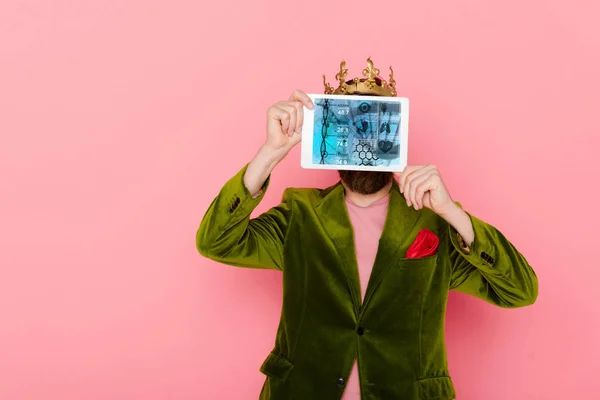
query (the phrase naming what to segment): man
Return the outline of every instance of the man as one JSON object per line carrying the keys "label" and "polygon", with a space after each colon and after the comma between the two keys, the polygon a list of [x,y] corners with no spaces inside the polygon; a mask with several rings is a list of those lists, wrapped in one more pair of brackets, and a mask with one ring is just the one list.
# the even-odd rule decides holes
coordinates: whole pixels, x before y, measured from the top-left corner
{"label": "man", "polygon": [[[197,248],[202,255],[225,264],[243,267],[283,270],[283,307],[274,347],[259,369],[267,376],[259,399],[401,399],[406,400],[429,399],[450,400],[456,397],[448,369],[444,339],[444,321],[448,291],[452,289],[473,295],[497,306],[511,308],[530,305],[537,299],[538,278],[522,254],[495,228],[463,210],[458,202],[452,200],[436,166],[408,166],[394,179],[393,174],[384,172],[340,171],[340,182],[325,189],[287,188],[280,204],[253,219],[248,218],[268,188],[271,171],[301,139],[304,106],[312,109],[314,105],[303,91],[295,91],[288,101],[281,101],[269,108],[267,115],[267,139],[254,158],[225,184],[203,218],[197,233]],[[369,59],[364,79],[347,80],[343,62],[337,77],[341,85],[335,90],[326,83],[326,93],[377,95],[395,95],[393,75],[388,83],[377,76]]]}

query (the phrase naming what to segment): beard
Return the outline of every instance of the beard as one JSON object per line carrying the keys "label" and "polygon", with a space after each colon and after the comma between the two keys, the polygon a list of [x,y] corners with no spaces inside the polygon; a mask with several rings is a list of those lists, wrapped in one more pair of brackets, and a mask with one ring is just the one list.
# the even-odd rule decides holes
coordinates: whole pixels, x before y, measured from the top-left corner
{"label": "beard", "polygon": [[393,172],[367,171],[338,170],[342,182],[353,192],[367,195],[375,193],[384,188],[388,184],[390,183],[393,178]]}

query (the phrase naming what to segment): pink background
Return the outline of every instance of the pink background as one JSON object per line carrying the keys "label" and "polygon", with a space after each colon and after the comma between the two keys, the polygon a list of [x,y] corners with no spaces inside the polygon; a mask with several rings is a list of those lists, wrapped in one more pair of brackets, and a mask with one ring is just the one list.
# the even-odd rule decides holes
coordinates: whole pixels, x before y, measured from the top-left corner
{"label": "pink background", "polygon": [[[351,74],[359,74],[369,55],[384,74],[394,65],[400,95],[411,98],[409,164],[434,163],[439,167],[454,199],[475,215],[500,228],[526,256],[540,277],[540,296],[534,307],[507,311],[458,293],[451,294],[447,319],[447,340],[450,368],[460,400],[499,400],[600,399],[600,320],[598,236],[598,172],[600,84],[600,8],[594,0],[556,1],[384,1],[368,7],[365,2],[267,1],[210,2],[186,1],[28,1],[2,0],[0,12],[0,398],[9,400],[134,399],[256,399],[264,378],[257,369],[273,345],[281,304],[281,273],[227,267],[202,258],[195,250],[194,237],[199,221],[223,183],[253,157],[264,138],[266,108],[296,88],[321,94],[323,72],[331,82],[342,58],[346,58]],[[327,186],[337,179],[336,173],[300,169],[298,145],[273,174],[271,188],[256,213],[276,204],[285,186]]]}

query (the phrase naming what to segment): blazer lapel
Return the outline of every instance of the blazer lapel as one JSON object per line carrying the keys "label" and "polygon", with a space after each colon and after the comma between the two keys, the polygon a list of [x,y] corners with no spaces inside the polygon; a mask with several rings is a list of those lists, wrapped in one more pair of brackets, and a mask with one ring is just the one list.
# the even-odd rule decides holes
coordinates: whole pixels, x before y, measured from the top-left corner
{"label": "blazer lapel", "polygon": [[358,316],[360,309],[361,300],[360,295],[360,286],[354,239],[354,232],[348,214],[345,202],[343,185],[339,181],[337,184],[324,190],[324,196],[320,203],[316,206],[316,212],[327,235],[331,238],[341,259],[356,315]]}
{"label": "blazer lapel", "polygon": [[377,254],[367,287],[362,309],[364,310],[376,289],[391,266],[393,261],[403,257],[410,244],[411,233],[416,227],[420,214],[417,210],[408,206],[402,193],[400,193],[398,182],[394,178],[390,194],[389,204],[382,234],[379,242]]}
{"label": "blazer lapel", "polygon": [[326,233],[332,240],[341,259],[357,317],[363,311],[374,292],[395,259],[403,257],[410,244],[409,241],[410,235],[418,220],[419,212],[408,206],[403,196],[400,192],[398,182],[393,178],[388,209],[373,268],[367,286],[364,302],[360,298],[360,285],[354,238],[354,232],[349,218],[344,196],[344,188],[341,182],[324,190],[324,196],[322,200],[316,207],[316,212]]}

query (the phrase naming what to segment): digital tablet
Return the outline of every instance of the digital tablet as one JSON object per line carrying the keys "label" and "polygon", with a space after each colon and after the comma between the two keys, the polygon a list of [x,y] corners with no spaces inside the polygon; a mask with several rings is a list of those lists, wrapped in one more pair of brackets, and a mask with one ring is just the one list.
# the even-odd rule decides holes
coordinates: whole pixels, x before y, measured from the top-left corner
{"label": "digital tablet", "polygon": [[314,104],[313,110],[304,107],[304,120],[302,130],[301,155],[301,164],[302,168],[384,171],[402,171],[407,164],[409,102],[407,98],[373,96],[308,94]]}

